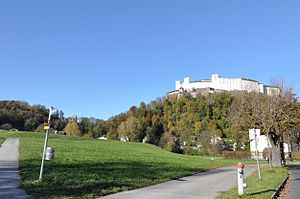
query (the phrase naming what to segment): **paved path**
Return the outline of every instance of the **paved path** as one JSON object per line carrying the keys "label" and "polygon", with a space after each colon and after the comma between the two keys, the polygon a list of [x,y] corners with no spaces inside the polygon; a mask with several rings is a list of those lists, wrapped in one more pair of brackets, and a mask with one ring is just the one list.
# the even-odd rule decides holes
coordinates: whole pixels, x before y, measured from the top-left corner
{"label": "paved path", "polygon": [[[99,199],[159,199],[200,199],[208,199],[215,198],[223,192],[227,191],[236,186],[237,180],[236,167],[229,167],[227,168],[222,168],[213,170],[206,172],[201,173],[191,176],[182,178],[157,185],[152,186],[138,189],[134,190],[101,197]],[[251,166],[246,168],[245,172],[248,177],[254,170],[255,172],[255,167]]]}
{"label": "paved path", "polygon": [[8,138],[2,145],[0,148],[0,198],[7,198],[22,199],[27,197],[25,191],[21,189],[18,189],[18,187],[21,182],[18,169],[19,167],[18,163],[19,151],[19,140],[17,139]]}
{"label": "paved path", "polygon": [[287,199],[299,199],[300,197],[300,165],[297,166],[295,166],[289,167],[290,180],[289,178],[287,185],[287,186],[285,190],[285,195],[280,198]]}

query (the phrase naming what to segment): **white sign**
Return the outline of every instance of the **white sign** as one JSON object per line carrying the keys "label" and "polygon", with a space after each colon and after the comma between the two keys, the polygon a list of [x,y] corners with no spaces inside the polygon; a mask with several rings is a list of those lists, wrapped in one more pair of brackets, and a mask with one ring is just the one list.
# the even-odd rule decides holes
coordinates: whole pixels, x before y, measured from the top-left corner
{"label": "white sign", "polygon": [[249,135],[255,136],[259,137],[260,135],[260,129],[249,129]]}

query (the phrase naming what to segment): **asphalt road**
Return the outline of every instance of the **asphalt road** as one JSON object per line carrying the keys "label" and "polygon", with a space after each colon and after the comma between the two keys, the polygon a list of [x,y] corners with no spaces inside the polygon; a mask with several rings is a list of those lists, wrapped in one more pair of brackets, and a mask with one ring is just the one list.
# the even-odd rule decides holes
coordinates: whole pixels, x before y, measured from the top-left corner
{"label": "asphalt road", "polygon": [[289,168],[289,171],[290,177],[287,183],[287,185],[285,191],[285,195],[280,198],[287,199],[299,199],[300,197],[300,165],[297,166],[293,166]]}
{"label": "asphalt road", "polygon": [[18,162],[19,152],[19,140],[17,139],[8,138],[2,145],[0,148],[0,198],[7,198],[22,199],[27,197],[26,192],[23,190],[18,188],[19,184],[20,186],[21,180],[19,174],[19,166]]}
{"label": "asphalt road", "polygon": [[[192,176],[186,177],[160,184],[148,187],[138,189],[134,190],[101,197],[99,199],[159,199],[199,199],[208,199],[215,198],[223,192],[227,191],[236,186],[237,182],[237,171],[235,167],[229,167],[227,168],[222,168],[213,170],[206,172],[200,173]],[[248,176],[257,169],[253,166],[249,167],[246,167],[245,172],[246,176]]]}

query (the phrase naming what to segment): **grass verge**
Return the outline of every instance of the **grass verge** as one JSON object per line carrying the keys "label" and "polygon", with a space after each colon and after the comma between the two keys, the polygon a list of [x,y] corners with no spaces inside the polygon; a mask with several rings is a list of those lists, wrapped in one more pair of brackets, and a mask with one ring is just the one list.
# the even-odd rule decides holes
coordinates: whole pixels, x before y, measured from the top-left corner
{"label": "grass verge", "polygon": [[270,198],[275,191],[287,175],[287,169],[285,168],[272,168],[272,171],[268,168],[262,168],[261,171],[261,175],[262,179],[258,179],[257,171],[246,180],[247,185],[247,189],[245,191],[246,193],[241,197],[239,196],[237,192],[237,188],[235,188],[229,191],[224,193],[217,198],[220,199],[232,199],[236,198],[249,199],[261,199]]}
{"label": "grass verge", "polygon": [[[127,143],[115,141],[103,141],[74,137],[54,135],[50,135],[48,146],[55,147],[55,159],[52,161],[46,161],[45,166],[43,180],[37,180],[39,175],[40,165],[45,135],[40,133],[1,132],[0,137],[14,137],[20,139],[20,173],[23,181],[22,186],[27,192],[35,198],[91,198],[99,196],[146,186],[189,175],[198,172],[202,172],[214,168],[236,164],[240,160],[224,160],[220,158],[203,157],[183,155],[171,153],[153,145],[138,143]],[[242,161],[246,163],[250,163],[253,161]]]}
{"label": "grass verge", "polygon": [[5,138],[1,137],[0,138],[0,148],[2,144],[5,140]]}

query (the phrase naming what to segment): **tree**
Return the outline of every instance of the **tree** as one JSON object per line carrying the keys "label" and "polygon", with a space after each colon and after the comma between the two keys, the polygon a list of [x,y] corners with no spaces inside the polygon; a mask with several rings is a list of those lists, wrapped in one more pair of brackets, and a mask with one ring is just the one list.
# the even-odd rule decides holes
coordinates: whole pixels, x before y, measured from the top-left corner
{"label": "tree", "polygon": [[251,92],[253,93],[240,92],[235,94],[235,98],[231,107],[230,115],[233,129],[242,132],[247,133],[249,129],[253,128],[257,128],[261,129],[262,133],[266,134],[268,138],[269,144],[269,149],[270,166],[282,166],[284,160],[283,143],[288,134],[292,132],[295,128],[297,126],[296,121],[299,121],[299,114],[297,114],[297,109],[295,103],[297,103],[292,93],[285,91],[283,87],[280,94],[273,95],[269,96],[258,93]]}
{"label": "tree", "polygon": [[81,136],[81,131],[80,133],[79,127],[76,121],[74,120],[70,120],[66,126],[64,130],[66,133],[66,135],[75,136]]}
{"label": "tree", "polygon": [[160,146],[165,149],[169,151],[178,153],[182,153],[182,149],[179,142],[177,129],[175,127],[171,127],[169,131],[165,132],[161,138],[160,142]]}
{"label": "tree", "polygon": [[127,116],[125,113],[121,113],[121,114],[115,116],[111,118],[110,117],[108,121],[106,121],[107,137],[110,139],[118,139],[118,130],[117,130],[119,126],[122,122],[126,120]]}
{"label": "tree", "polygon": [[140,141],[144,138],[142,137],[141,136],[141,131],[142,127],[140,124],[139,120],[135,117],[129,117],[127,120],[122,122],[118,128],[118,133],[119,137],[126,137],[130,140],[128,141]]}
{"label": "tree", "polygon": [[[47,121],[48,119],[49,110],[44,106],[40,105],[30,105],[26,102],[19,101],[15,101],[3,100],[5,101],[0,101],[0,125],[3,124],[8,123],[12,125],[12,128],[15,128],[19,130],[33,131],[37,129],[40,125]],[[52,118],[63,122],[63,118],[60,118],[53,114]],[[59,127],[61,127],[60,131],[64,126],[65,125]]]}
{"label": "tree", "polygon": [[82,135],[86,135],[88,134],[92,135],[93,128],[93,124],[90,120],[89,118],[83,117],[81,119],[80,117],[80,122],[78,123],[79,129]]}
{"label": "tree", "polygon": [[147,127],[146,129],[146,133],[147,141],[145,142],[159,146],[159,144],[161,137],[164,132],[162,123],[157,118],[154,114],[152,117],[152,125]]}
{"label": "tree", "polygon": [[107,134],[107,129],[105,121],[101,120],[96,120],[95,125],[94,123],[93,133],[93,137],[95,138],[103,136]]}

